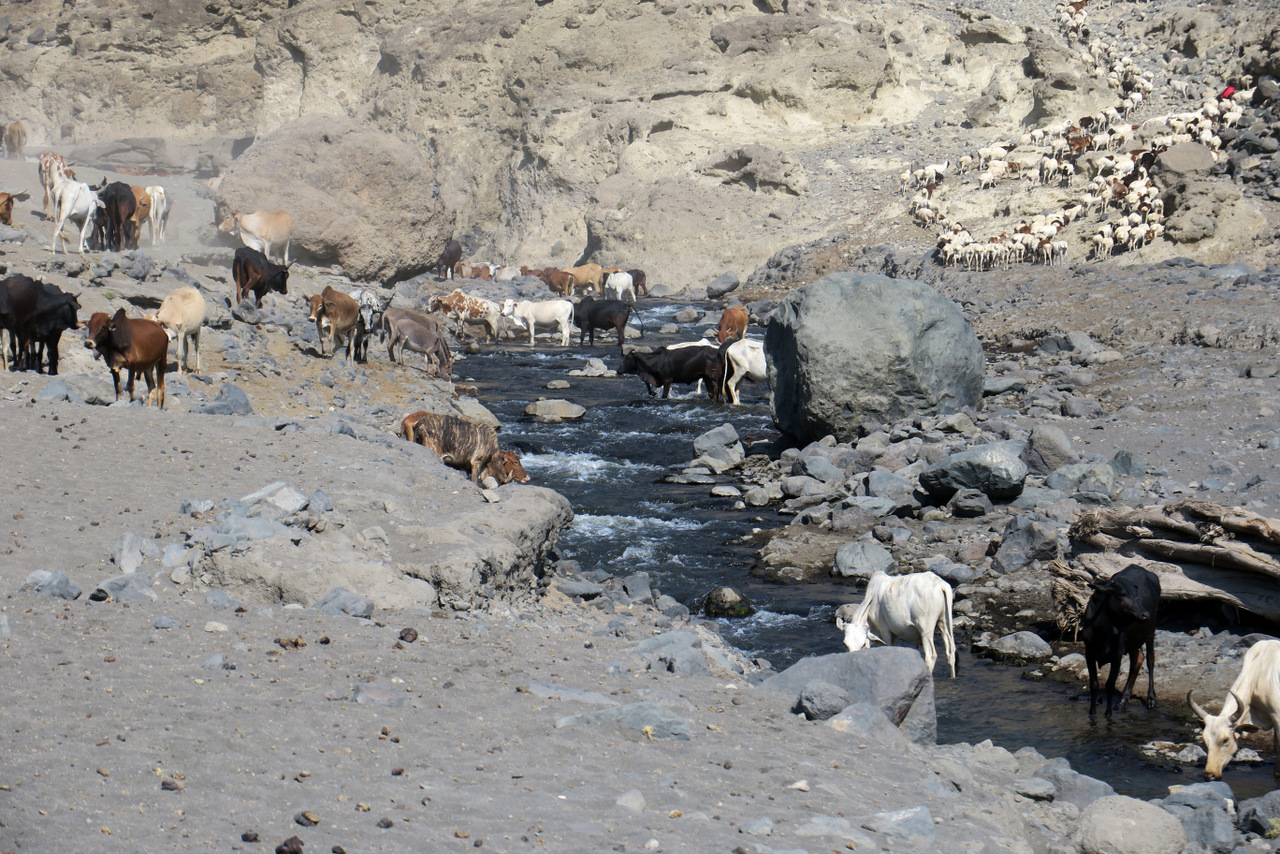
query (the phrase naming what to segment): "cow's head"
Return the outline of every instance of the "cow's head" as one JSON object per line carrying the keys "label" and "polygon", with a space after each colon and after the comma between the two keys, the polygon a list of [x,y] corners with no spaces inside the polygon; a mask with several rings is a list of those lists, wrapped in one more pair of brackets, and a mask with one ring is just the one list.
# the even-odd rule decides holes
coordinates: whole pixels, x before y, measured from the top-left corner
{"label": "cow's head", "polygon": [[314,322],[320,317],[323,306],[323,294],[302,297],[307,302],[309,309],[309,315],[308,320]]}
{"label": "cow's head", "polygon": [[84,344],[86,348],[100,352],[101,347],[106,341],[110,333],[111,317],[104,312],[94,312],[87,323],[87,330]]}
{"label": "cow's head", "polygon": [[1210,714],[1193,700],[1191,691],[1187,692],[1187,702],[1203,723],[1202,736],[1207,754],[1204,776],[1209,781],[1221,780],[1224,768],[1238,751],[1238,735],[1258,731],[1258,727],[1251,724],[1239,725],[1247,707],[1234,692],[1230,692],[1231,702],[1225,704],[1221,714],[1215,716]]}
{"label": "cow's head", "polygon": [[515,452],[507,450],[500,450],[496,460],[498,471],[496,478],[499,482],[504,484],[514,481],[520,483],[528,483],[531,479]]}
{"label": "cow's head", "polygon": [[235,234],[238,230],[240,217],[241,215],[239,211],[234,211],[217,224],[217,230],[222,233]]}
{"label": "cow's head", "polygon": [[509,298],[503,302],[501,310],[501,315],[509,317],[513,316],[516,304],[516,300]]}

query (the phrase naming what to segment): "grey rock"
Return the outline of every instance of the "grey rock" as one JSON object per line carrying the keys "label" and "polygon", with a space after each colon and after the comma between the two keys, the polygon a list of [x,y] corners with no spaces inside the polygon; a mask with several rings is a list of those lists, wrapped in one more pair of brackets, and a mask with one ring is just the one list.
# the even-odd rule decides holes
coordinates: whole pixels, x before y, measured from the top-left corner
{"label": "grey rock", "polygon": [[741,823],[738,832],[753,836],[767,836],[771,835],[774,827],[773,822],[770,818],[766,817],[756,819]]}
{"label": "grey rock", "polygon": [[1045,486],[1070,494],[1077,493],[1096,493],[1113,497],[1116,491],[1115,480],[1116,472],[1109,464],[1084,462],[1058,468],[1045,479]]}
{"label": "grey rock", "polygon": [[893,751],[905,750],[908,742],[902,731],[895,726],[878,706],[863,701],[848,705],[838,713],[827,720],[827,725],[838,732],[845,733],[858,740],[871,740]]}
{"label": "grey rock", "polygon": [[1071,837],[1082,854],[1182,854],[1186,841],[1186,835],[1179,820],[1154,804],[1124,796],[1111,796],[1096,800],[1084,809]]}
{"label": "grey rock", "polygon": [[242,607],[241,603],[233,599],[223,590],[219,589],[215,589],[207,594],[205,598],[205,603],[216,608],[235,608]]}
{"label": "grey rock", "polygon": [[840,545],[836,552],[832,575],[839,577],[868,579],[877,571],[891,573],[897,568],[897,563],[890,551],[875,543],[865,540],[858,540]]}
{"label": "grey rock", "polygon": [[844,470],[838,467],[825,457],[815,454],[798,459],[792,467],[792,474],[807,476],[829,484],[842,482],[846,476]]}
{"label": "grey rock", "polygon": [[932,556],[924,559],[925,568],[947,581],[954,586],[972,582],[977,574],[970,566],[952,561],[940,556]]}
{"label": "grey rock", "polygon": [[632,789],[620,796],[614,803],[636,814],[643,813],[646,803],[644,796],[637,789]]}
{"label": "grey rock", "polygon": [[1056,529],[1042,521],[1026,516],[1020,516],[1010,520],[1002,536],[1002,542],[993,559],[992,568],[999,573],[1006,573],[1027,565],[1036,560],[1044,562],[1058,558],[1060,551]]}
{"label": "grey rock", "polygon": [[181,622],[167,616],[162,615],[156,617],[153,623],[153,627],[158,630],[169,630],[181,627]]}
{"label": "grey rock", "polygon": [[9,622],[8,615],[4,613],[0,613],[0,640],[10,640],[12,637],[12,630]]}
{"label": "grey rock", "polygon": [[916,488],[913,481],[896,473],[876,469],[866,475],[866,491],[868,496],[887,500],[893,502],[895,514],[901,514],[905,511],[915,510],[921,506],[916,496]]}
{"label": "grey rock", "polygon": [[994,511],[994,505],[990,498],[982,491],[965,487],[958,490],[947,503],[947,508],[955,518],[976,518],[984,516]]}
{"label": "grey rock", "polygon": [[[798,837],[811,837],[834,836],[851,843],[846,849],[861,851],[875,851],[880,847],[870,836],[855,828],[847,819],[832,816],[814,815],[804,824],[796,825],[791,832]],[[786,854],[800,854],[807,849],[797,849]]]}
{"label": "grey rock", "polygon": [[163,567],[170,569],[187,563],[188,557],[188,551],[182,544],[176,543],[172,543],[165,546],[162,555],[161,562]]}
{"label": "grey rock", "polygon": [[320,513],[325,513],[333,511],[335,506],[327,494],[320,490],[315,490],[309,498],[307,506],[313,511]]}
{"label": "grey rock", "polygon": [[109,578],[101,582],[89,596],[91,601],[142,602],[155,601],[158,597],[152,589],[151,577],[144,573],[130,573]]}
{"label": "grey rock", "polygon": [[191,411],[198,414],[215,415],[253,415],[253,409],[251,404],[243,390],[233,384],[228,383],[223,386],[213,401],[192,407]]}
{"label": "grey rock", "polygon": [[181,503],[178,511],[184,515],[201,515],[210,513],[215,509],[215,504],[212,500],[202,499],[185,499]]}
{"label": "grey rock", "polygon": [[603,723],[614,723],[619,726],[635,730],[638,734],[643,733],[643,737],[656,740],[689,740],[691,727],[687,721],[666,707],[654,702],[640,702],[604,710],[588,712],[559,719],[554,726],[558,729],[573,726]]}
{"label": "grey rock", "polygon": [[294,532],[288,527],[275,520],[262,517],[248,517],[234,513],[227,516],[220,527],[220,532],[230,538],[231,542],[266,539],[277,536],[293,536]]}
{"label": "grey rock", "polygon": [[344,588],[335,588],[312,606],[318,612],[334,615],[345,615],[362,618],[368,618],[372,616],[374,609],[374,604],[372,600],[354,593]]}
{"label": "grey rock", "polygon": [[808,720],[828,720],[850,705],[852,701],[849,695],[844,689],[821,680],[814,680],[805,686],[800,692],[794,711],[805,715]]}
{"label": "grey rock", "polygon": [[598,597],[603,593],[603,589],[600,585],[588,581],[573,579],[560,579],[555,582],[555,587],[567,596],[588,600]]}
{"label": "grey rock", "polygon": [[59,569],[54,571],[36,570],[29,574],[24,583],[20,588],[20,592],[33,592],[40,595],[63,599],[67,601],[73,601],[81,595],[81,588],[69,581],[65,571]]}
{"label": "grey rock", "polygon": [[678,312],[674,317],[675,322],[685,324],[691,323],[696,321],[702,317],[703,313],[697,309],[692,307],[686,307]]}
{"label": "grey rock", "polygon": [[229,662],[224,654],[218,653],[206,659],[199,667],[203,670],[235,670],[234,665]]}
{"label": "grey rock", "polygon": [[527,687],[530,695],[546,699],[554,699],[595,704],[609,706],[619,705],[619,701],[596,692],[585,691],[543,682],[534,682]]}
{"label": "grey rock", "polygon": [[1010,441],[989,444],[953,454],[926,469],[920,476],[920,486],[938,501],[947,501],[958,489],[966,487],[979,490],[994,500],[1000,501],[1014,499],[1021,492],[1029,467],[1019,458],[1023,443]]}
{"label": "grey rock", "polygon": [[740,286],[740,281],[736,272],[726,272],[715,279],[707,285],[706,290],[708,299],[720,299],[735,290]]}
{"label": "grey rock", "polygon": [[733,618],[743,618],[755,613],[755,608],[747,598],[731,587],[721,586],[711,591],[707,596],[703,611],[708,617]]}
{"label": "grey rock", "polygon": [[645,669],[680,674],[707,674],[711,671],[702,650],[701,640],[695,631],[672,631],[645,640],[632,649],[632,654],[640,659]]}
{"label": "grey rock", "polygon": [[910,415],[950,415],[967,407],[980,410],[985,363],[980,342],[955,305],[921,282],[875,275],[836,272],[791,293],[769,316],[765,341],[774,416],[781,430],[805,442],[833,433],[840,441],[854,441],[868,419],[890,424]]}
{"label": "grey rock", "polygon": [[1139,456],[1130,451],[1120,450],[1114,455],[1108,464],[1117,475],[1139,478],[1145,476],[1147,469],[1145,461]]}
{"label": "grey rock", "polygon": [[1051,425],[1037,425],[1032,430],[1021,458],[1026,464],[1030,473],[1040,475],[1046,475],[1060,467],[1078,462],[1079,456],[1072,447],[1069,438],[1063,430]]}
{"label": "grey rock", "polygon": [[1052,801],[1056,796],[1056,788],[1052,782],[1040,777],[1026,777],[1013,780],[1013,790],[1018,794],[1033,800],[1044,801]]}
{"label": "grey rock", "polygon": [[585,407],[567,400],[559,399],[545,399],[535,401],[527,405],[524,411],[525,415],[531,417],[539,423],[561,423],[567,421],[578,421],[585,417],[587,411]]}
{"label": "grey rock", "polygon": [[59,402],[68,401],[82,404],[86,402],[84,398],[70,388],[65,380],[58,378],[53,378],[35,396],[35,400]]}
{"label": "grey rock", "polygon": [[1271,836],[1280,825],[1280,790],[1274,790],[1259,797],[1242,801],[1237,806],[1237,825],[1241,830],[1265,836]]}
{"label": "grey rock", "polygon": [[735,428],[731,424],[725,423],[697,437],[694,442],[694,451],[696,455],[710,457],[720,460],[732,466],[742,462],[745,458],[745,453]]}
{"label": "grey rock", "polygon": [[794,707],[802,690],[813,681],[820,680],[840,687],[851,696],[873,704],[914,743],[935,744],[937,735],[933,685],[919,652],[901,647],[878,647],[853,653],[843,653],[806,657],[786,670],[765,680],[760,687],[782,693],[788,697],[788,708]]}
{"label": "grey rock", "polygon": [[241,498],[240,502],[245,509],[245,514],[252,517],[281,518],[300,512],[308,506],[308,499],[306,495],[285,481],[275,481],[267,486]]}
{"label": "grey rock", "polygon": [[1216,161],[1210,148],[1198,142],[1181,142],[1170,147],[1157,156],[1156,163],[1159,169],[1180,175],[1207,174],[1212,170]]}
{"label": "grey rock", "polygon": [[927,807],[917,806],[910,808],[878,814],[871,817],[866,826],[888,838],[898,845],[908,846],[910,850],[925,850],[933,847],[936,843],[933,819]]}
{"label": "grey rock", "polygon": [[1057,793],[1056,800],[1068,802],[1083,810],[1092,803],[1102,798],[1114,796],[1115,792],[1110,785],[1102,781],[1074,771],[1067,760],[1059,758],[1048,761],[1033,771],[1033,775],[1047,780],[1053,784]]}
{"label": "grey rock", "polygon": [[361,705],[389,708],[401,708],[407,700],[404,690],[390,686],[374,683],[361,683],[353,689],[352,698],[355,702]]}
{"label": "grey rock", "polygon": [[143,538],[133,532],[126,532],[119,537],[112,551],[112,561],[123,573],[134,573],[143,563]]}
{"label": "grey rock", "polygon": [[638,572],[627,576],[621,581],[622,590],[631,602],[638,602],[648,604],[653,603],[653,588],[651,576],[646,572]]}
{"label": "grey rock", "polygon": [[981,650],[986,656],[1025,663],[1046,660],[1052,655],[1052,649],[1049,644],[1037,635],[1028,631],[1021,631],[1003,636]]}

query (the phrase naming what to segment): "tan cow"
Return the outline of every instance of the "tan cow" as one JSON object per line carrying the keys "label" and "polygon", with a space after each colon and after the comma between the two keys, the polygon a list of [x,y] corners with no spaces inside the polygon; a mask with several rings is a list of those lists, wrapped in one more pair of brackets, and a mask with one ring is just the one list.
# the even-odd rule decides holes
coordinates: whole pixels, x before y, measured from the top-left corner
{"label": "tan cow", "polygon": [[200,372],[200,335],[206,312],[206,300],[194,286],[184,286],[171,291],[164,299],[158,311],[153,314],[144,315],[145,319],[154,320],[162,326],[170,341],[178,341],[178,367],[181,374],[188,373],[187,363],[190,353],[189,339],[194,342],[196,361],[196,371]]}
{"label": "tan cow", "polygon": [[590,263],[566,269],[562,272],[568,273],[572,279],[572,286],[574,291],[587,292],[588,288],[598,295],[603,295],[603,269],[599,264]]}
{"label": "tan cow", "polygon": [[259,209],[251,214],[245,215],[234,211],[217,226],[220,232],[233,234],[239,237],[245,245],[263,253],[268,259],[287,266],[291,236],[292,220],[290,215],[282,209],[270,211]]}
{"label": "tan cow", "polygon": [[27,132],[22,122],[15,120],[5,127],[0,137],[7,157],[21,159],[24,155],[23,151],[27,141]]}
{"label": "tan cow", "polygon": [[55,187],[60,180],[67,179],[75,180],[75,173],[68,166],[63,156],[51,151],[46,151],[39,155],[38,176],[44,191],[43,210],[47,215]]}
{"label": "tan cow", "polygon": [[359,305],[352,296],[327,285],[321,294],[306,297],[310,310],[309,320],[315,322],[320,340],[321,356],[325,355],[324,341],[327,333],[331,356],[336,353],[336,338],[345,338],[348,364],[353,361],[358,339],[368,334]]}
{"label": "tan cow", "polygon": [[152,204],[150,195],[146,189],[132,184],[130,189],[134,196],[136,203],[135,211],[129,222],[129,230],[131,234],[132,248],[139,248],[142,225],[150,220]]}

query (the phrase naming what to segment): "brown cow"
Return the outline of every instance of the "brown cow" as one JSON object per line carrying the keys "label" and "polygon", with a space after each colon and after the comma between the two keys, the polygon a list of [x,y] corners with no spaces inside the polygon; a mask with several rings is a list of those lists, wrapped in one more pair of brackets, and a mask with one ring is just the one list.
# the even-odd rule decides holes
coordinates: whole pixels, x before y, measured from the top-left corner
{"label": "brown cow", "polygon": [[148,384],[147,404],[151,403],[153,392],[159,408],[164,409],[165,373],[169,339],[161,325],[151,320],[126,318],[124,309],[120,309],[113,317],[101,312],[94,313],[89,320],[85,347],[98,352],[106,362],[112,374],[117,402],[120,398],[120,368],[128,368],[128,388],[131,403],[134,399],[135,377],[141,373]]}
{"label": "brown cow", "polygon": [[29,196],[28,191],[23,190],[16,193],[0,192],[0,224],[8,226],[12,226],[12,215],[13,205],[15,201],[25,201]]}
{"label": "brown cow", "polygon": [[637,295],[641,294],[648,295],[649,291],[647,283],[647,277],[645,271],[640,269],[633,269],[627,271],[632,277],[633,282]]}
{"label": "brown cow", "polygon": [[369,332],[364,326],[364,317],[356,300],[349,295],[327,285],[320,295],[306,297],[310,310],[309,320],[315,322],[320,342],[321,356],[325,355],[324,341],[326,328],[330,345],[330,356],[336,354],[335,338],[346,338],[348,364],[353,361],[358,339],[362,338]]}
{"label": "brown cow", "polygon": [[570,295],[573,289],[573,278],[571,274],[567,272],[558,270],[553,270],[546,278],[547,283],[551,291],[558,296],[566,296]]}
{"label": "brown cow", "polygon": [[501,484],[512,482],[526,483],[531,480],[514,452],[499,450],[495,431],[490,426],[478,424],[456,416],[419,411],[405,416],[401,423],[400,436],[422,445],[434,451],[446,465],[468,472],[472,481],[478,484],[487,476],[492,476]]}
{"label": "brown cow", "polygon": [[718,343],[723,344],[727,341],[745,338],[746,330],[749,324],[749,314],[746,308],[742,306],[733,306],[726,309],[722,314],[719,324],[717,337]]}
{"label": "brown cow", "polygon": [[10,158],[22,158],[27,139],[27,133],[24,125],[19,121],[15,120],[6,126],[1,137],[6,156]]}

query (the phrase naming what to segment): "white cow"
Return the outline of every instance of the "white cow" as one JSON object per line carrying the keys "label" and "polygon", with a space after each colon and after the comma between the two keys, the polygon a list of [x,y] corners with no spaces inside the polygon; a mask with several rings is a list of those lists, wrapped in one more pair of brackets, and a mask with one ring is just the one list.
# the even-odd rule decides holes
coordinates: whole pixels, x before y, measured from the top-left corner
{"label": "white cow", "polygon": [[952,619],[953,594],[950,585],[940,577],[929,571],[894,577],[878,570],[869,580],[864,600],[860,605],[846,604],[836,611],[837,627],[844,632],[844,642],[850,652],[869,648],[873,639],[892,646],[899,638],[922,646],[925,663],[931,675],[937,658],[933,637],[935,630],[941,630],[944,648],[953,678],[956,664]]}
{"label": "white cow", "polygon": [[53,191],[55,230],[50,251],[56,253],[58,244],[61,239],[65,249],[66,242],[62,235],[62,228],[68,219],[81,227],[78,251],[83,255],[86,248],[87,236],[93,228],[95,220],[104,204],[88,184],[64,177],[56,183]]}
{"label": "white cow", "polygon": [[200,372],[200,335],[206,312],[206,300],[194,286],[184,286],[171,291],[164,299],[158,311],[144,317],[159,323],[163,328],[170,341],[178,341],[178,371],[183,374],[188,373],[187,364],[190,353],[189,339],[194,342],[196,361],[196,371]]}
{"label": "white cow", "polygon": [[761,340],[744,338],[729,344],[724,351],[724,377],[722,389],[726,400],[733,405],[741,403],[737,388],[744,379],[754,382],[767,380],[767,362]]}
{"label": "white cow", "polygon": [[568,346],[570,340],[574,308],[574,304],[567,300],[525,301],[516,302],[512,299],[506,299],[500,312],[502,316],[510,317],[529,330],[529,346],[534,345],[536,326],[558,326],[561,338],[560,346]]}
{"label": "white cow", "polygon": [[1238,751],[1238,735],[1270,728],[1273,733],[1273,746],[1277,756],[1276,776],[1280,777],[1280,709],[1280,640],[1263,640],[1253,645],[1245,654],[1241,671],[1231,687],[1218,715],[1211,715],[1193,700],[1189,690],[1187,696],[1188,703],[1204,724],[1202,736],[1207,754],[1204,776],[1209,780],[1220,780],[1225,767]]}
{"label": "white cow", "polygon": [[155,246],[157,240],[164,241],[170,209],[164,187],[157,185],[145,187],[145,191],[151,200],[151,206],[148,219],[151,236],[151,245]]}
{"label": "white cow", "polygon": [[633,282],[633,278],[628,272],[615,272],[608,275],[604,285],[605,297],[610,297],[625,301],[624,294],[630,294],[630,302],[636,302],[636,295]]}
{"label": "white cow", "polygon": [[288,266],[292,223],[291,216],[283,209],[271,210],[259,209],[250,214],[242,214],[237,211],[230,214],[218,225],[219,232],[230,233],[239,237],[245,246],[259,251],[271,261]]}

